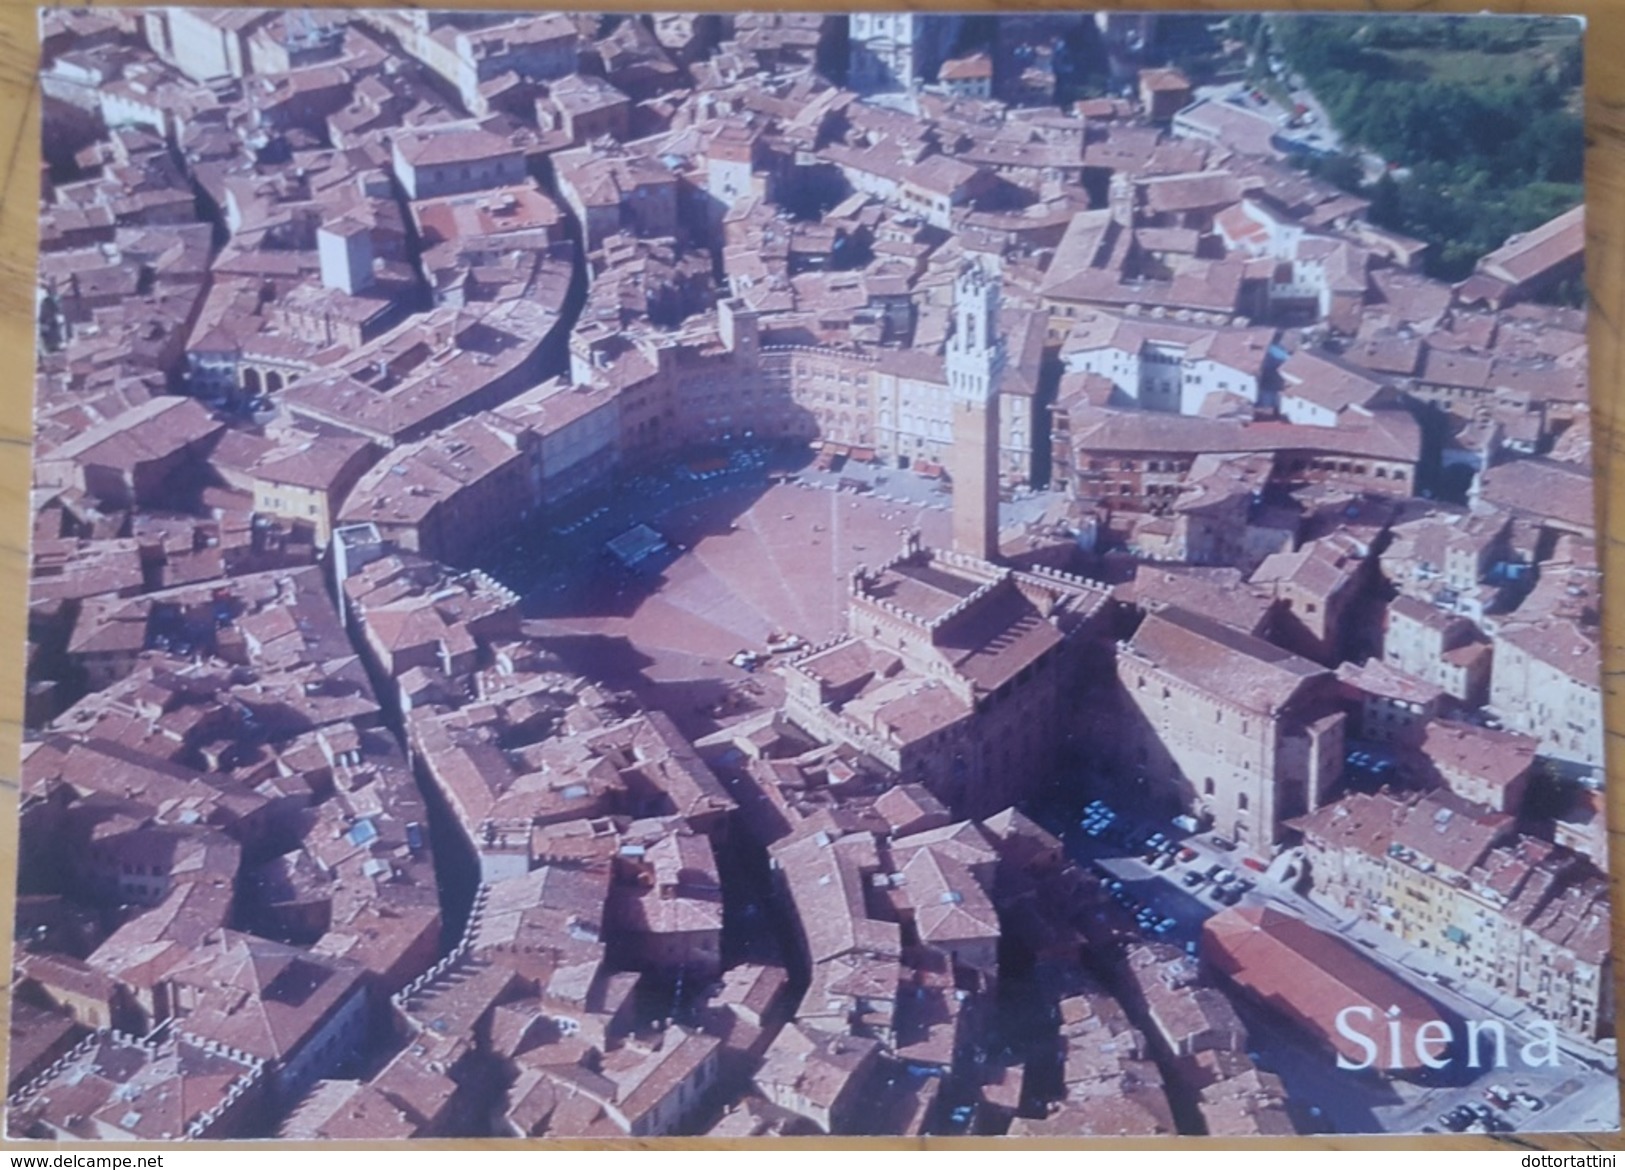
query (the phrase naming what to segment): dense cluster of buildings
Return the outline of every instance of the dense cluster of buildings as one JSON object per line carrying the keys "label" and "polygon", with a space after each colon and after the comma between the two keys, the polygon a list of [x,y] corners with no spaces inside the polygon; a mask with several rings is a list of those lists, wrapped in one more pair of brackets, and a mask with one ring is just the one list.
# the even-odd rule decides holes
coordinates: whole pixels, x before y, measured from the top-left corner
{"label": "dense cluster of buildings", "polygon": [[[1507,242],[1456,288],[1421,275],[1422,245],[1368,223],[1366,201],[1292,168],[1269,118],[1247,102],[1198,96],[1178,69],[1144,70],[1136,96],[1056,105],[1053,53],[1084,15],[1012,16],[984,46],[952,15],[641,16],[51,10],[43,21],[44,154],[28,700],[8,1130],[17,1137],[118,1139],[981,1132],[1038,1135],[1293,1132],[1290,1091],[1258,1063],[1243,1016],[1274,1012],[1329,1059],[1344,1050],[1320,1010],[1346,993],[1385,996],[1415,1020],[1439,1010],[1387,967],[1297,917],[1255,901],[1214,915],[1189,949],[1140,938],[1099,874],[1075,863],[1033,804],[1087,768],[1125,805],[1222,835],[1259,866],[1296,849],[1304,890],[1585,1041],[1613,1033],[1603,822],[1598,579],[1582,316],[1540,301],[1582,262],[1580,211]],[[906,532],[897,551],[850,574],[842,633],[782,657],[774,704],[745,705],[707,731],[580,671],[526,621],[521,597],[476,566],[491,546],[621,470],[742,443],[791,445],[952,484],[952,547]],[[1042,493],[1046,512],[1019,531],[1000,524],[1000,502]]]}

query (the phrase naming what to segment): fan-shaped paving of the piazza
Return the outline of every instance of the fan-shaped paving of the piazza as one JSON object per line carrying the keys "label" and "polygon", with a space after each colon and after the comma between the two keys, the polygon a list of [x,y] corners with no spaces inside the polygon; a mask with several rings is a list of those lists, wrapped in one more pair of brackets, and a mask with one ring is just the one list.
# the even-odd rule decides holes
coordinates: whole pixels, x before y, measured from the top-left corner
{"label": "fan-shaped paving of the piazza", "polygon": [[[792,484],[735,489],[658,515],[653,508],[647,519],[670,543],[687,547],[658,577],[641,578],[608,572],[598,560],[580,567],[588,582],[542,610],[529,629],[552,640],[577,669],[611,684],[643,691],[651,684],[667,694],[686,683],[736,684],[750,676],[728,662],[740,650],[766,651],[770,636],[789,633],[816,643],[844,631],[847,586],[852,570],[860,564],[876,565],[898,553],[905,532],[917,527],[928,544],[947,545],[951,522],[945,493],[928,505]],[[778,691],[770,672],[758,671],[753,692],[769,699]]]}

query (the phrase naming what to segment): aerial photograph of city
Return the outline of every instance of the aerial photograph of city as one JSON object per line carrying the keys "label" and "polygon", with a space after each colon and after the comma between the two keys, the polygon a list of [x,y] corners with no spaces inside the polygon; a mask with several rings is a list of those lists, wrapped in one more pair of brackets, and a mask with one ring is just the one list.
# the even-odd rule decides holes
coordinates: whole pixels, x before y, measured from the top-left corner
{"label": "aerial photograph of city", "polygon": [[341,1140],[947,1135],[1037,1137],[1617,1131],[1620,1122],[1605,813],[1599,571],[1586,339],[1580,21],[1566,17],[1165,13],[516,13],[91,7],[42,10],[40,195],[26,706],[12,945],[5,1135],[46,1141]]}

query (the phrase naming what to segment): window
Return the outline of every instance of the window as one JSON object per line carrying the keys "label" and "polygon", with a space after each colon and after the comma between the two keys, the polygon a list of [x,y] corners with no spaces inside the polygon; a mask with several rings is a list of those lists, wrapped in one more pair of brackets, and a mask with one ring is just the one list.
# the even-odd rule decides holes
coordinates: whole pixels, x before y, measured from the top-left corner
{"label": "window", "polygon": [[1249,799],[1246,792],[1238,793],[1237,802],[1238,811],[1246,811],[1249,807]]}

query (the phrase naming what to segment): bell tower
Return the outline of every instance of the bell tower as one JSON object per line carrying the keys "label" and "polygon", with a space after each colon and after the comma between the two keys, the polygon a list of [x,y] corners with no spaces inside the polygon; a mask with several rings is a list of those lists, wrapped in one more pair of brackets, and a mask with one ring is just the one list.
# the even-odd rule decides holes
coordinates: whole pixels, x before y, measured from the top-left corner
{"label": "bell tower", "polygon": [[998,391],[1005,355],[997,330],[998,304],[998,278],[971,262],[956,277],[952,332],[945,352],[952,423],[952,442],[947,462],[953,485],[953,543],[955,550],[986,560],[996,559],[999,552],[998,527],[999,451]]}

